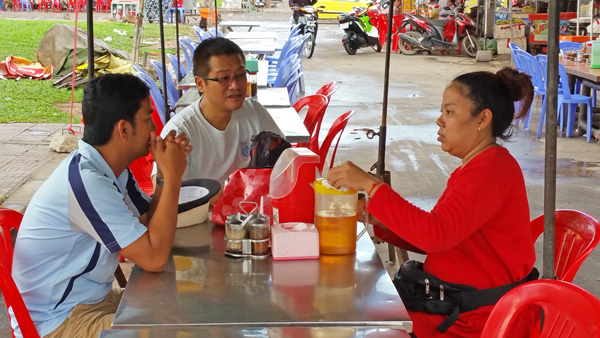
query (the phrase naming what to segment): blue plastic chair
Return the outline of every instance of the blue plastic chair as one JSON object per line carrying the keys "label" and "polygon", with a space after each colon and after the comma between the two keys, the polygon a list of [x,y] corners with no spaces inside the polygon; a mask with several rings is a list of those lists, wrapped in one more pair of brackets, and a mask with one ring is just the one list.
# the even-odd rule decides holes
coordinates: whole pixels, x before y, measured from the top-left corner
{"label": "blue plastic chair", "polygon": [[199,38],[199,41],[200,43],[206,39],[214,37],[199,27],[197,26],[193,26],[194,29],[196,33]]}
{"label": "blue plastic chair", "polygon": [[186,39],[180,38],[179,40],[181,49],[183,52],[186,62],[186,68],[185,66],[186,73],[189,73],[193,68],[193,51],[187,41]]}
{"label": "blue plastic chair", "polygon": [[577,105],[582,103],[587,105],[587,114],[586,139],[588,143],[591,142],[592,130],[592,97],[579,94],[571,94],[568,82],[567,74],[563,65],[560,63],[558,64],[560,81],[562,89],[562,93],[558,95],[558,116],[560,120],[560,124],[561,130],[563,130],[564,122],[564,104],[568,104],[566,121],[567,119],[566,132],[567,137],[573,136],[576,110]]}
{"label": "blue plastic chair", "polygon": [[298,98],[299,88],[299,81],[302,76],[303,76],[303,72],[297,72],[299,73],[294,73],[289,77],[288,78],[286,83],[285,86],[287,89],[290,102],[291,105],[295,104]]}
{"label": "blue plastic chair", "polygon": [[[166,68],[167,82],[167,96],[169,103],[170,107],[174,107],[179,97],[178,93],[172,80],[172,76],[169,70]],[[150,60],[151,63],[154,69],[157,74],[159,81],[161,85],[164,83],[163,78],[163,67],[162,63],[156,60]]]}
{"label": "blue plastic chair", "polygon": [[159,88],[156,83],[149,75],[144,69],[136,65],[133,66],[136,71],[136,76],[142,80],[149,88],[151,97],[154,103],[160,118],[164,125],[166,123],[165,118],[164,105],[164,101]]}
{"label": "blue plastic chair", "polygon": [[5,4],[4,6],[4,1],[2,0],[0,0],[0,10],[1,12],[6,11]]}
{"label": "blue plastic chair", "polygon": [[225,37],[224,33],[215,29],[216,28],[212,27],[209,30],[209,34],[213,37]]}
{"label": "blue plastic chair", "polygon": [[511,52],[514,65],[514,68],[520,71],[524,71],[519,63],[519,59],[517,58],[516,51],[519,50],[523,51],[523,49],[518,45],[512,42],[510,42],[509,45]]}
{"label": "blue plastic chair", "polygon": [[288,80],[293,74],[301,72],[300,67],[300,61],[296,55],[291,55],[286,61],[286,65],[281,68],[277,76],[273,82],[273,87],[281,87],[286,86]]}
{"label": "blue plastic chair", "polygon": [[167,53],[166,55],[169,60],[170,61],[175,73],[177,73],[178,69],[177,71],[178,64],[179,65],[182,79],[187,73],[186,69],[184,66],[181,62],[175,55]]}
{"label": "blue plastic chair", "polygon": [[[531,76],[531,80],[534,87],[534,94],[542,96],[542,101],[545,102],[546,92],[546,86],[542,69],[538,60],[530,54],[522,50],[515,50],[515,59],[520,64],[521,70]],[[532,103],[527,114],[524,118],[523,127],[524,130],[529,130],[533,105]],[[545,114],[545,104],[542,104],[542,109],[541,114]],[[520,120],[515,120],[515,125],[518,126]]]}

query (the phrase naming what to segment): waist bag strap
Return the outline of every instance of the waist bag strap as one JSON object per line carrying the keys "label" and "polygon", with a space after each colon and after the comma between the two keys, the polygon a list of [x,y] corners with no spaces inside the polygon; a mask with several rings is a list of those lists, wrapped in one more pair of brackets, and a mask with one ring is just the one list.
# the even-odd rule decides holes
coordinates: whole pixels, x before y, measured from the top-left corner
{"label": "waist bag strap", "polygon": [[436,328],[443,333],[457,320],[460,314],[466,312],[478,309],[480,307],[494,304],[506,293],[515,287],[528,281],[539,279],[539,271],[534,267],[528,275],[521,280],[516,282],[494,288],[490,288],[472,291],[464,291],[460,293],[458,304],[451,314]]}

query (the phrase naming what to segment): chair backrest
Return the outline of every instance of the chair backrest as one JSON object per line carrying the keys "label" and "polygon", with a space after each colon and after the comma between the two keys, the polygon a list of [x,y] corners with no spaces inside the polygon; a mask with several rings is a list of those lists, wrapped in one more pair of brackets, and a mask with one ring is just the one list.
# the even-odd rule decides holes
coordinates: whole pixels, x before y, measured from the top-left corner
{"label": "chair backrest", "polygon": [[224,33],[218,30],[213,27],[212,26],[209,30],[209,34],[213,37],[225,37]]}
{"label": "chair backrest", "polygon": [[193,26],[194,29],[196,33],[199,38],[199,41],[200,43],[206,39],[214,37],[211,34],[205,31],[201,28],[198,26]]}
{"label": "chair backrest", "polygon": [[144,69],[139,66],[135,65],[133,66],[136,71],[136,76],[142,80],[147,86],[149,88],[154,110],[153,113],[154,115],[155,111],[159,118],[157,120],[153,114],[153,119],[157,127],[156,133],[159,135],[164,127],[166,116],[164,110],[164,101],[160,91],[157,85],[153,79],[146,73]]}
{"label": "chair backrest", "polygon": [[2,231],[2,241],[0,241],[0,259],[11,272],[12,266],[13,247],[11,239],[11,230],[13,229],[18,230],[23,217],[23,214],[15,210],[3,207],[0,206],[0,227]]}
{"label": "chair backrest", "polygon": [[[169,103],[169,105],[173,108],[179,98],[179,96],[172,80],[172,76],[169,70],[165,69],[167,79],[167,96]],[[158,76],[159,82],[162,87],[163,81],[163,67],[162,63],[156,60],[149,60]]]}
{"label": "chair backrest", "polygon": [[181,62],[177,57],[178,56],[168,53],[166,55],[170,62],[174,70],[174,73],[177,74],[178,70],[178,64],[180,69],[181,74],[181,78],[183,78],[187,73],[186,69]]}
{"label": "chair backrest", "polygon": [[547,55],[543,54],[539,54],[535,56],[537,57],[536,58],[540,64],[541,72],[542,70],[543,79],[544,83],[547,83],[547,69],[548,59]]}
{"label": "chair backrest", "polygon": [[517,62],[518,62],[521,71],[525,71],[529,76],[530,74],[532,83],[536,91],[545,91],[545,83],[544,78],[540,64],[539,60],[528,53],[522,50],[516,50],[515,53]]}
{"label": "chair backrest", "polygon": [[316,94],[320,94],[325,95],[331,102],[331,98],[332,94],[336,91],[335,85],[338,83],[336,81],[332,81],[328,83],[327,83],[317,90]]}
{"label": "chair backrest", "polygon": [[582,48],[583,44],[578,42],[572,41],[559,41],[559,47],[560,51],[564,54],[565,51],[576,51]]}
{"label": "chair backrest", "polygon": [[[542,279],[525,283],[512,289],[501,298],[494,307],[484,327],[481,337],[494,338],[513,337],[518,329],[520,337],[527,333],[531,333],[531,337],[550,338],[600,337],[600,300],[584,289],[576,285],[563,281],[548,279]],[[525,314],[541,308],[543,312],[543,318],[541,332],[539,326],[540,321],[532,321],[531,331],[522,333],[523,327],[516,328],[520,319],[519,314]]]}
{"label": "chair backrest", "polygon": [[285,84],[286,89],[287,87],[290,104],[293,105],[297,100],[297,96],[300,90],[299,89],[299,83],[300,79],[303,75],[303,71],[298,71],[300,72],[293,73],[287,78],[287,82]]}
{"label": "chair backrest", "polygon": [[523,50],[520,46],[515,43],[511,42],[509,42],[509,48],[510,48],[514,64],[514,68],[521,70],[523,70],[522,69],[519,63],[518,59],[516,55],[516,51],[519,50],[523,51]]}
{"label": "chair backrest", "polygon": [[194,50],[192,48],[189,44],[187,40],[180,38],[179,40],[181,49],[183,52],[186,61],[186,65],[185,69],[186,73],[189,73],[193,68],[193,54]]}
{"label": "chair backrest", "polygon": [[318,140],[321,125],[323,117],[328,105],[329,100],[326,96],[319,94],[312,95],[309,95],[299,99],[293,106],[296,111],[300,112],[304,107],[308,107],[303,123],[307,129],[310,135],[310,140],[307,146],[313,153],[318,153],[318,149],[319,145]]}
{"label": "chair backrest", "polygon": [[[577,272],[585,260],[591,253],[597,245],[600,239],[600,223],[592,216],[581,211],[565,209],[555,211],[555,275],[558,279],[569,282],[572,282]],[[537,239],[544,230],[544,214],[531,221],[533,239]]]}
{"label": "chair backrest", "polygon": [[565,99],[570,99],[572,95],[571,90],[569,84],[569,78],[567,74],[563,64],[559,62],[558,65],[559,81],[559,85],[561,89],[562,87],[562,96],[563,94]]}
{"label": "chair backrest", "polygon": [[300,29],[301,24],[297,24],[297,25],[292,26],[290,30],[290,35],[289,33],[288,40],[289,40],[294,37],[298,36]]}
{"label": "chair backrest", "polygon": [[[19,229],[23,216],[20,212],[4,207],[0,207],[0,225],[2,229],[2,238],[0,251],[0,286],[6,305],[7,311],[14,314],[14,316],[17,321],[23,337],[39,338],[39,335],[35,327],[18,289],[11,275],[13,250],[10,233],[11,229]],[[13,337],[15,336],[13,331]]]}
{"label": "chair backrest", "polygon": [[154,192],[153,182],[151,177],[153,166],[153,157],[151,161],[148,157],[151,156],[143,156],[131,163],[129,167],[139,186],[148,196],[152,196]]}
{"label": "chair backrest", "polygon": [[319,150],[320,162],[317,166],[318,170],[322,175],[325,162],[331,145],[334,139],[337,135],[337,139],[331,158],[329,168],[333,167],[335,156],[340,139],[343,132],[347,124],[349,119],[353,116],[355,112],[354,110],[350,110],[340,116],[334,121],[321,145],[320,144]]}
{"label": "chair backrest", "polygon": [[273,83],[273,87],[282,87],[286,84],[289,77],[294,73],[300,71],[300,61],[296,55],[292,54],[284,60],[280,61],[281,65],[279,69],[276,77]]}

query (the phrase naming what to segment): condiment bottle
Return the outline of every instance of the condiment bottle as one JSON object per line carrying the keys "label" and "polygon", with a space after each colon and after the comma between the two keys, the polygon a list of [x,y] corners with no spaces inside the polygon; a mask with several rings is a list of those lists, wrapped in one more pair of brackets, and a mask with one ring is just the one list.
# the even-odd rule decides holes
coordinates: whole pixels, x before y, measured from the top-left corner
{"label": "condiment bottle", "polygon": [[246,60],[246,69],[248,73],[247,80],[247,92],[246,97],[250,97],[257,98],[257,81],[258,65],[258,61],[252,58]]}

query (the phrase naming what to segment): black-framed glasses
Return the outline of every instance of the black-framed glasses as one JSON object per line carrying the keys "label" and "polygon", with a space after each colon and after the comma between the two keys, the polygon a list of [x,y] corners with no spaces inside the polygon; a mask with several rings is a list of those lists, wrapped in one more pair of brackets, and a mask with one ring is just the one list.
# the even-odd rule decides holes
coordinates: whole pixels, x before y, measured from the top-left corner
{"label": "black-framed glasses", "polygon": [[247,80],[247,76],[248,72],[247,70],[242,73],[240,73],[236,75],[217,77],[215,77],[217,78],[200,76],[203,79],[216,82],[222,85],[229,85],[234,81],[238,82],[239,83],[245,83]]}

